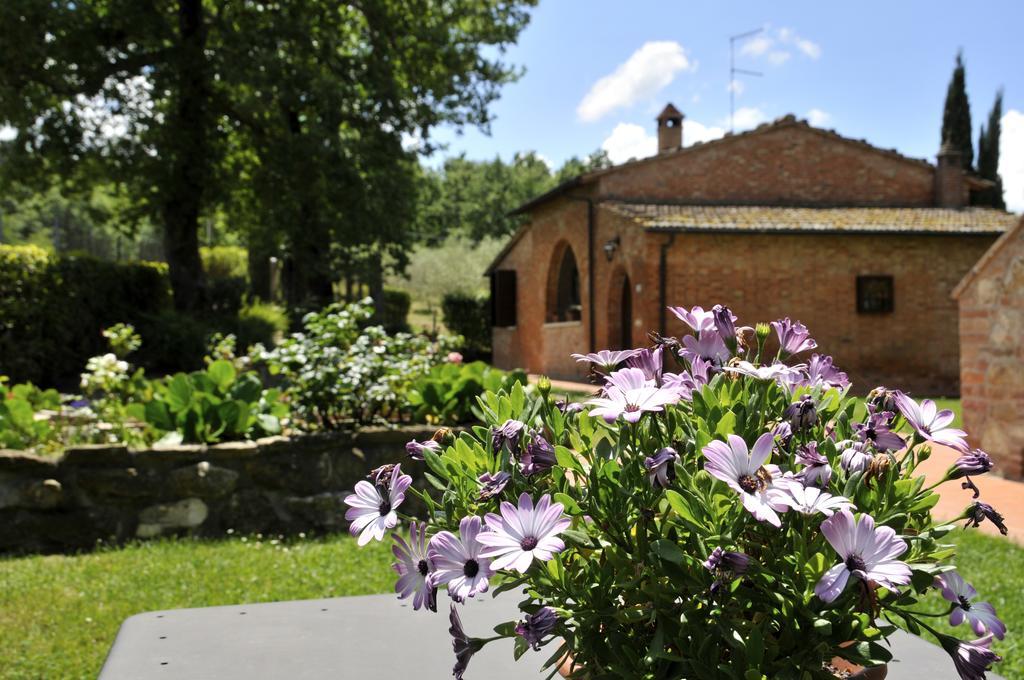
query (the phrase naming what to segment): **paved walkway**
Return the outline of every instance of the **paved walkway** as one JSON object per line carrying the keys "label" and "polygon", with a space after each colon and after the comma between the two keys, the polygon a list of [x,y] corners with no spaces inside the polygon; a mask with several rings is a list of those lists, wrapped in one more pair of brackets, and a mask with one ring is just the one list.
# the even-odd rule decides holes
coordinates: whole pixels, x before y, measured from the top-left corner
{"label": "paved walkway", "polygon": [[[979,500],[993,506],[1005,519],[1010,538],[1024,545],[1024,483],[1008,480],[990,473],[973,479],[981,491]],[[934,511],[937,518],[946,520],[958,517],[972,501],[972,492],[962,489],[958,479],[946,483],[939,487],[940,500]],[[934,480],[941,477],[958,456],[954,450],[941,446],[934,446],[931,458],[923,463],[919,469],[928,479]],[[596,390],[596,386],[581,382],[552,380],[552,392],[592,393]],[[985,520],[979,529],[993,535],[999,535],[999,530],[991,523]],[[535,382],[538,376],[530,375],[531,382]]]}

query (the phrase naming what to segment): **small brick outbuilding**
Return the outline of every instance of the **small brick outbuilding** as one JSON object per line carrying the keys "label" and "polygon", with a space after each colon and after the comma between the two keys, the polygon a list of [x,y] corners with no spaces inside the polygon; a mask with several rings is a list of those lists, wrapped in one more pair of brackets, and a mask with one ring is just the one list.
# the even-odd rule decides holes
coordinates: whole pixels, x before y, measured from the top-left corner
{"label": "small brick outbuilding", "polygon": [[681,113],[668,107],[658,118],[659,154],[579,176],[517,209],[528,219],[490,266],[493,312],[492,344],[495,364],[563,378],[582,377],[584,370],[568,354],[645,344],[647,330],[677,335],[683,325],[664,310],[667,305],[729,305],[745,324],[788,316],[806,323],[824,352],[832,355],[862,393],[879,384],[902,388],[918,396],[956,395],[959,390],[959,344],[957,308],[949,293],[1015,219],[1009,212],[971,206],[973,195],[991,184],[961,170],[957,152],[944,146],[935,165],[820,129],[789,116],[744,133],[683,147]]}
{"label": "small brick outbuilding", "polygon": [[1001,237],[982,257],[952,292],[959,305],[961,357],[960,362],[962,405],[965,428],[972,436],[972,443],[988,452],[996,460],[998,472],[1016,480],[1024,477],[1024,218],[1015,227]]}

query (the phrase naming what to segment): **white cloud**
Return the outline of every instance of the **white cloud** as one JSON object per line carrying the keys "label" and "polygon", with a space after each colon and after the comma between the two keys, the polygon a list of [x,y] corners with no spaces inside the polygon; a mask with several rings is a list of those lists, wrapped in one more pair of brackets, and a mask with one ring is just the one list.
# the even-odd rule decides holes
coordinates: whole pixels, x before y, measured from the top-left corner
{"label": "white cloud", "polygon": [[744,130],[753,128],[766,121],[767,117],[760,109],[753,107],[741,107],[735,111],[733,118],[733,127],[737,130]]}
{"label": "white cloud", "polygon": [[18,133],[16,128],[12,126],[6,125],[0,125],[0,142],[7,142],[12,140],[16,138]]}
{"label": "white cloud", "polygon": [[[618,123],[600,147],[607,152],[610,160],[617,164],[635,158],[643,158],[654,155],[657,151],[657,136],[640,125],[629,123]],[[683,142],[685,146],[720,138],[725,134],[725,128],[717,126],[707,126],[697,121],[684,119],[683,128]]]}
{"label": "white cloud", "polygon": [[760,34],[755,37],[753,37],[743,43],[740,51],[740,55],[758,57],[763,55],[769,51],[775,44],[775,40],[768,35]]}
{"label": "white cloud", "polygon": [[807,112],[807,119],[811,126],[822,127],[826,125],[830,122],[831,118],[830,114],[820,109],[813,108]]}
{"label": "white cloud", "polygon": [[722,137],[725,133],[725,129],[717,126],[706,126],[696,121],[684,119],[683,128],[683,140],[685,147],[700,142],[705,142]]}
{"label": "white cloud", "polygon": [[626,107],[654,96],[673,81],[677,73],[694,68],[681,45],[674,41],[652,41],[644,44],[610,74],[599,79],[589,90],[577,107],[577,114],[580,120],[587,122],[595,121],[618,108]]}
{"label": "white cloud", "polygon": [[737,95],[741,95],[745,91],[745,86],[743,82],[734,78],[727,87],[727,91],[731,91]]}
{"label": "white cloud", "polygon": [[816,43],[797,34],[792,28],[783,27],[775,30],[760,34],[745,41],[740,48],[739,55],[766,59],[770,65],[780,66],[789,60],[792,55],[788,48],[794,48],[807,57],[816,60],[822,55],[822,48]]}
{"label": "white cloud", "polygon": [[1001,119],[1000,155],[999,162],[999,173],[1002,178],[1004,186],[1004,198],[1008,209],[1015,212],[1024,212],[1024,113],[1010,108]]}
{"label": "white cloud", "polygon": [[641,158],[654,155],[657,149],[657,137],[650,133],[642,126],[630,123],[618,123],[610,135],[602,142],[601,147],[607,153],[610,160],[616,164],[624,162],[632,158]]}

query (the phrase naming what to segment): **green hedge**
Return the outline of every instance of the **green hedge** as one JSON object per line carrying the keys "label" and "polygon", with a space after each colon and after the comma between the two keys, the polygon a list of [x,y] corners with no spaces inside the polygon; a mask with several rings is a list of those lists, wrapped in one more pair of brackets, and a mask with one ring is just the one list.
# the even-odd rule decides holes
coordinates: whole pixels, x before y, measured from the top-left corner
{"label": "green hedge", "polygon": [[85,256],[53,256],[36,246],[0,246],[0,374],[6,374],[18,382],[27,381],[43,385],[64,385],[76,379],[88,357],[105,352],[106,344],[100,331],[118,322],[128,322],[144,328],[144,317],[168,308],[171,300],[166,265],[158,263],[112,263]]}
{"label": "green hedge", "polygon": [[469,359],[489,355],[491,342],[490,311],[490,300],[488,296],[477,296],[455,293],[445,294],[441,303],[444,325],[452,332],[463,336],[465,343],[464,351]]}
{"label": "green hedge", "polygon": [[384,289],[383,294],[383,306],[381,312],[381,324],[390,333],[409,332],[408,316],[411,306],[411,298],[408,292],[392,289]]}

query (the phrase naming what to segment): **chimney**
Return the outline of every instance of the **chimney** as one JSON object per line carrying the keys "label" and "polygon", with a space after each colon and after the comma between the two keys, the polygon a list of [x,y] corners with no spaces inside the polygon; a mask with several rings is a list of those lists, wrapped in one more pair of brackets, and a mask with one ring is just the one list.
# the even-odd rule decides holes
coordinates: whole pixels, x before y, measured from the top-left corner
{"label": "chimney", "polygon": [[961,153],[948,141],[943,143],[937,156],[937,164],[935,172],[935,203],[938,207],[949,208],[961,208],[965,206],[967,192],[964,172],[961,166]]}
{"label": "chimney", "polygon": [[658,154],[676,150],[682,147],[682,134],[683,114],[669,102],[657,118],[658,128]]}

